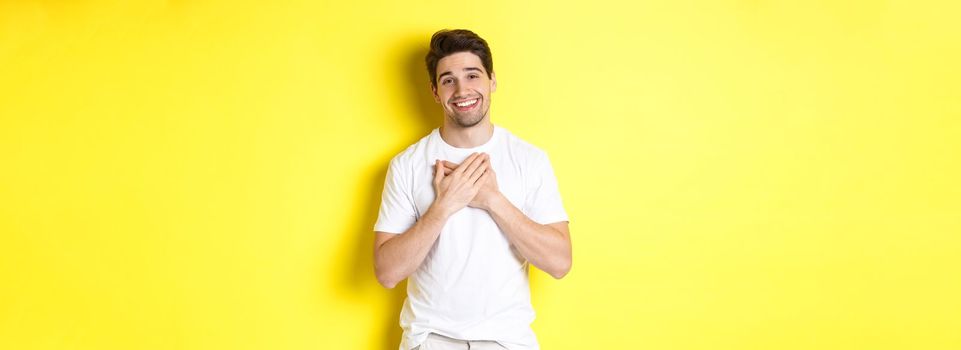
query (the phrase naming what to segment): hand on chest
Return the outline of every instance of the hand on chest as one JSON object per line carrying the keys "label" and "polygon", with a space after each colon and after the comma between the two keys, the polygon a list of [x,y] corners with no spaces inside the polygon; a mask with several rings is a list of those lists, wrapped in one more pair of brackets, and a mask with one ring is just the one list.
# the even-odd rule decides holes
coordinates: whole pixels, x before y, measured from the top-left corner
{"label": "hand on chest", "polygon": [[[490,154],[490,167],[494,172],[498,189],[512,204],[526,213],[524,203],[526,196],[526,172],[523,164],[516,163],[509,157],[503,157],[496,154]],[[434,172],[434,159],[447,160],[455,168],[462,164],[466,156],[434,155],[418,162],[415,166],[412,186],[413,198],[418,218],[424,214],[436,197],[433,186]]]}

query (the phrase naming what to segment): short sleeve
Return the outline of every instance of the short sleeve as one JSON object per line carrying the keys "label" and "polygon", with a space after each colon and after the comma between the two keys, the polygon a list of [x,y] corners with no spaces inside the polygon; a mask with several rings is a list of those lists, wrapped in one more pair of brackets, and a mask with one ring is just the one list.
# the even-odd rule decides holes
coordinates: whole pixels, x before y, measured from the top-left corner
{"label": "short sleeve", "polygon": [[374,226],[374,231],[399,234],[405,232],[415,224],[417,216],[410,187],[412,173],[408,170],[406,171],[398,160],[395,158],[391,160],[386,176],[378,218]]}
{"label": "short sleeve", "polygon": [[528,211],[528,215],[530,219],[540,224],[547,224],[564,221],[569,221],[568,216],[563,206],[562,200],[559,192],[558,185],[554,172],[547,155],[542,153],[535,165],[531,183],[531,189],[528,194],[526,203]]}

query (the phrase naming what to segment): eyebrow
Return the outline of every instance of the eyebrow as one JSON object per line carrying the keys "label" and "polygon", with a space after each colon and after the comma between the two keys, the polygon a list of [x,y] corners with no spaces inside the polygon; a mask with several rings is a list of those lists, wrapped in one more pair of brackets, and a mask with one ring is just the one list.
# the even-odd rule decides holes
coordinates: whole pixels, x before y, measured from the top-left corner
{"label": "eyebrow", "polygon": [[[479,68],[475,67],[467,67],[462,70],[464,71],[477,71],[483,73],[483,72],[484,71]],[[442,79],[445,75],[452,75],[452,71],[446,71],[444,72],[437,77],[438,81]]]}

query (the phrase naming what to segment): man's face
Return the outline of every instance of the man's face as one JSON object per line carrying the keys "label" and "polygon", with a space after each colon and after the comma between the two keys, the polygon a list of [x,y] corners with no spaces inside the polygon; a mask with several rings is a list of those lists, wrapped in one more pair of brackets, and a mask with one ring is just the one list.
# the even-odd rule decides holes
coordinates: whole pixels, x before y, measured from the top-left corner
{"label": "man's face", "polygon": [[496,90],[496,76],[492,74],[490,79],[479,57],[469,52],[459,52],[445,57],[438,61],[436,87],[432,87],[434,99],[444,107],[446,117],[461,127],[471,127],[478,124],[489,115],[490,101],[490,93]]}

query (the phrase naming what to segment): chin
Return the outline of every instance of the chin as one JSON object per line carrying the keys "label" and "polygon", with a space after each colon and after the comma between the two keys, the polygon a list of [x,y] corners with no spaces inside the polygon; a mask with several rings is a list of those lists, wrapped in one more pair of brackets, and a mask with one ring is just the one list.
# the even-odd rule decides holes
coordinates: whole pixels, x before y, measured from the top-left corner
{"label": "chin", "polygon": [[459,125],[463,127],[468,128],[473,127],[479,125],[483,118],[482,118],[470,123],[466,123],[458,122]]}
{"label": "chin", "polygon": [[468,128],[473,127],[479,124],[484,119],[483,115],[475,120],[464,120],[466,119],[456,117],[452,117],[452,118],[457,125],[464,128]]}

